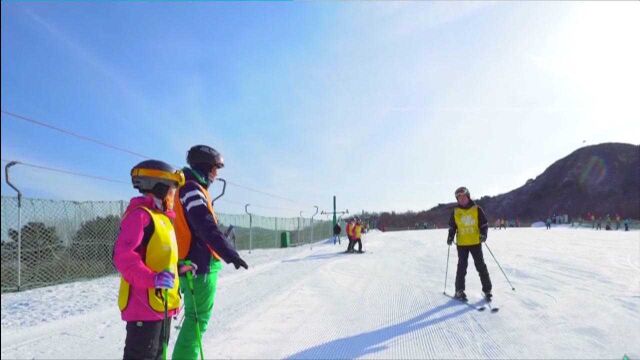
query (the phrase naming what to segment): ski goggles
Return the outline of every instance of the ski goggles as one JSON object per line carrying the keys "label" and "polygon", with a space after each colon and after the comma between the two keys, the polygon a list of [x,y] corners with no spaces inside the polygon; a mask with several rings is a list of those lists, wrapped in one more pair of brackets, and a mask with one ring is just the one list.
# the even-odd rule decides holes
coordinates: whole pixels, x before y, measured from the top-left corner
{"label": "ski goggles", "polygon": [[215,160],[213,165],[215,168],[220,169],[224,167],[224,160],[221,155],[220,156],[219,154],[215,156]]}
{"label": "ski goggles", "polygon": [[138,168],[131,171],[131,177],[147,177],[151,178],[162,179],[174,182],[177,184],[177,188],[183,186],[185,182],[185,178],[184,174],[180,169],[172,173],[170,172],[154,169],[150,169]]}

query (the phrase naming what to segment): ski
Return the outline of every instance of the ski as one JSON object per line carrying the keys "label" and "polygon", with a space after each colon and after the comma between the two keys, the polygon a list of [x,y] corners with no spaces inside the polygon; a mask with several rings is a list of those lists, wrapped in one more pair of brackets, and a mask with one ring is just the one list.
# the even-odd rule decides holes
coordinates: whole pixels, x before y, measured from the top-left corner
{"label": "ski", "polygon": [[492,303],[492,298],[483,297],[482,300],[490,310],[491,313],[495,313],[499,311],[499,307],[493,306]]}
{"label": "ski", "polygon": [[485,301],[490,310],[491,313],[496,313],[498,312],[500,308],[492,306],[491,302],[492,301],[485,298]]}
{"label": "ski", "polygon": [[480,306],[473,304],[469,303],[468,300],[464,299],[466,300],[455,298],[455,297],[445,293],[442,293],[446,296],[450,298],[468,306],[476,310],[481,312],[485,310],[487,308],[484,306]]}

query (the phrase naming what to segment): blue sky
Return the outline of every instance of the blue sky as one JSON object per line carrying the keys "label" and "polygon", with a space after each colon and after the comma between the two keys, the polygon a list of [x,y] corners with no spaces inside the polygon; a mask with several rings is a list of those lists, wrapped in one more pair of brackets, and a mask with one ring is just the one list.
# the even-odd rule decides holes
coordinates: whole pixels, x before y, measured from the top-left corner
{"label": "blue sky", "polygon": [[[177,165],[183,165],[186,151],[193,144],[207,143],[223,153],[227,165],[220,175],[229,181],[295,200],[286,201],[230,185],[218,211],[239,214],[245,203],[256,204],[255,213],[283,216],[312,213],[314,204],[329,210],[332,195],[338,195],[338,206],[353,211],[420,210],[453,200],[453,189],[466,184],[474,195],[496,195],[518,187],[557,160],[584,145],[613,141],[639,144],[640,49],[634,45],[640,37],[640,3],[633,3],[327,2],[259,3],[229,2],[161,3],[102,2],[18,3],[2,1],[2,110],[17,113]],[[2,115],[2,158],[128,181],[128,172],[140,159]],[[126,199],[136,194],[130,186],[14,166],[12,176],[26,196],[78,200]],[[4,183],[3,172],[2,196],[14,193]]]}

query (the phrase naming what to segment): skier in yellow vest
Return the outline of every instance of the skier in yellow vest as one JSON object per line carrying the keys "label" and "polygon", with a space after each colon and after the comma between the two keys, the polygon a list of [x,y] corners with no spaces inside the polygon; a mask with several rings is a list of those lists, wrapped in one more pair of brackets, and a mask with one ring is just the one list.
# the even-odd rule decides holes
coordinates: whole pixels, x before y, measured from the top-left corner
{"label": "skier in yellow vest", "polygon": [[155,160],[148,160],[140,163],[131,170],[132,185],[144,195],[132,198],[120,224],[120,230],[114,246],[113,257],[114,264],[121,276],[118,303],[122,319],[127,322],[124,354],[123,359],[161,359],[168,342],[171,317],[178,313],[181,302],[179,292],[178,267],[178,251],[175,233],[171,220],[176,216],[173,210],[173,198],[178,187],[185,183],[183,172],[174,170],[169,164]]}
{"label": "skier in yellow vest", "polygon": [[470,199],[470,195],[469,190],[465,187],[460,187],[455,192],[458,205],[452,212],[449,223],[449,230],[447,242],[449,246],[453,243],[455,235],[457,240],[458,263],[455,284],[456,289],[455,298],[464,301],[468,300],[465,293],[465,278],[467,270],[469,252],[472,255],[477,272],[478,271],[482,285],[482,290],[486,299],[490,301],[492,296],[491,292],[492,286],[489,275],[488,270],[483,258],[481,243],[487,241],[488,223],[484,211]]}

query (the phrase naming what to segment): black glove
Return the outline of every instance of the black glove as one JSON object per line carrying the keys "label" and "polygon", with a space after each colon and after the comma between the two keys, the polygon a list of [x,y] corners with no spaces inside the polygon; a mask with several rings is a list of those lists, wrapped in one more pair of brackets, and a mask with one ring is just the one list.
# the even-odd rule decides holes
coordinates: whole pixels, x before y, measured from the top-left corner
{"label": "black glove", "polygon": [[246,262],[242,259],[238,257],[238,258],[233,260],[233,265],[234,265],[236,269],[239,269],[241,267],[248,269],[248,266]]}
{"label": "black glove", "polygon": [[453,244],[453,238],[451,237],[450,236],[447,240],[447,245],[449,245],[449,246]]}
{"label": "black glove", "polygon": [[482,243],[486,242],[487,238],[487,236],[485,235],[480,235],[480,242]]}

